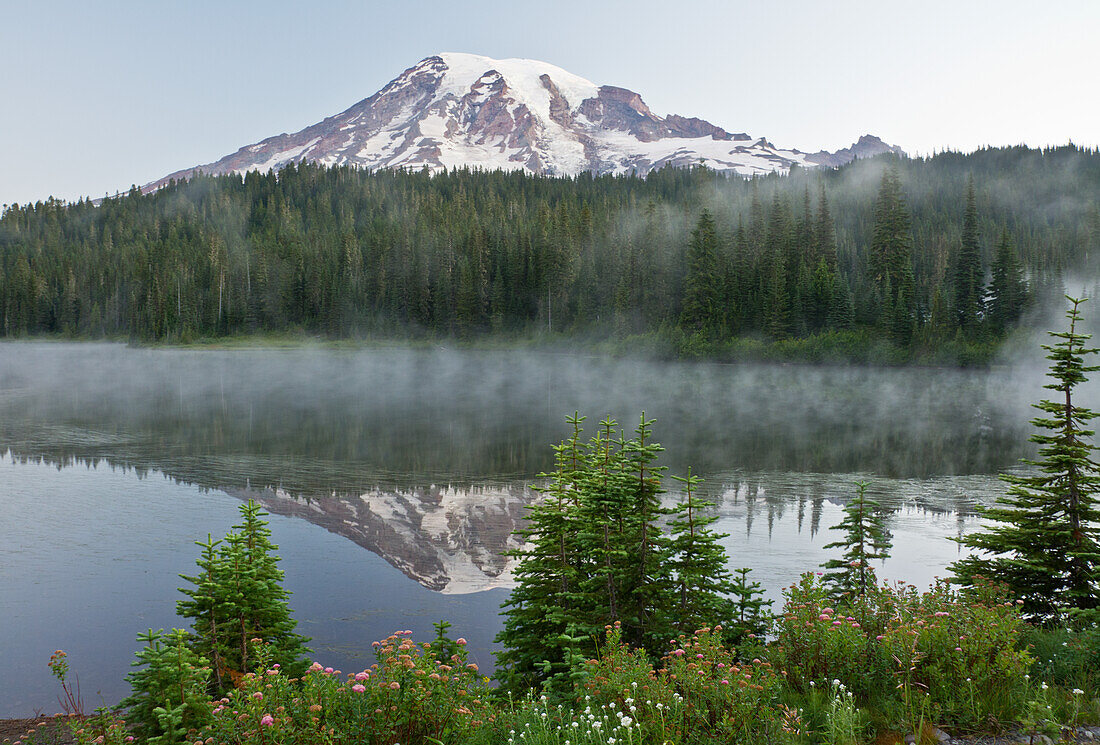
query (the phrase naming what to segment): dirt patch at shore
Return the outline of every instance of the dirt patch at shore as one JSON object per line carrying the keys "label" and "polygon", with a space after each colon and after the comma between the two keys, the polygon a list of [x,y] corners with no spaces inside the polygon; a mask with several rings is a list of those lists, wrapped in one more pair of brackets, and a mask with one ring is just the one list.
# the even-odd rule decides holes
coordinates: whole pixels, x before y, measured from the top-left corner
{"label": "dirt patch at shore", "polygon": [[38,718],[16,719],[0,719],[0,743],[7,743],[24,742],[31,736],[34,743],[44,745],[73,745],[75,741],[69,725],[70,717],[60,716],[47,716]]}

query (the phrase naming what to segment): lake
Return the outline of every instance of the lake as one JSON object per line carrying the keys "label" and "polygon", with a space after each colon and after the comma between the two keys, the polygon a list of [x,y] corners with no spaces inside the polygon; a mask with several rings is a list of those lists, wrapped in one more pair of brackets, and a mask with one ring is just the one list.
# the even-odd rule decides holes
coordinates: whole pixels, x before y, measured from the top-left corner
{"label": "lake", "polygon": [[193,572],[197,539],[223,535],[236,520],[241,500],[257,498],[268,511],[300,632],[312,637],[313,658],[350,672],[371,664],[370,642],[405,627],[424,638],[441,618],[468,640],[473,659],[488,669],[513,566],[503,556],[543,470],[552,467],[552,445],[567,434],[566,415],[580,410],[590,426],[611,415],[629,432],[645,410],[671,473],[703,475],[733,567],[747,566],[777,602],[784,587],[834,554],[823,547],[858,479],[870,481],[868,493],[891,510],[894,554],[879,570],[880,576],[926,585],[961,553],[952,538],[978,527],[974,505],[992,502],[1004,490],[996,475],[1030,454],[1030,403],[1042,396],[1042,360],[1021,361],[988,370],[838,367],[657,362],[550,353],[391,347],[212,350],[149,349],[97,343],[12,342],[0,344],[0,656],[9,684],[0,685],[0,717],[56,712],[58,687],[45,665],[54,649],[66,649],[89,709],[120,700],[140,631],[182,625],[174,613],[181,573]]}

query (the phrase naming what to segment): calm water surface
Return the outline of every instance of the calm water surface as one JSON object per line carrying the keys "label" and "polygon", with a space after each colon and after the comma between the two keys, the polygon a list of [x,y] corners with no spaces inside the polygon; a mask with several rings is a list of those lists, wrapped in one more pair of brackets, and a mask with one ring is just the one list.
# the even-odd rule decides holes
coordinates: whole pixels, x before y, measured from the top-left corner
{"label": "calm water surface", "polygon": [[924,586],[960,554],[950,538],[977,527],[972,508],[1002,493],[994,474],[1028,454],[1028,403],[1041,395],[1042,367],[1027,364],[991,371],[653,363],[555,354],[420,349],[209,351],[151,350],[104,344],[0,343],[0,665],[19,685],[0,685],[0,716],[56,711],[56,687],[45,664],[54,648],[68,651],[89,707],[120,700],[139,631],[181,625],[174,613],[179,574],[193,571],[196,539],[227,532],[243,499],[258,498],[268,509],[301,632],[313,637],[314,658],[349,671],[370,664],[370,642],[402,627],[427,635],[436,619],[447,618],[483,667],[491,667],[492,638],[501,626],[496,610],[507,595],[511,566],[499,553],[516,545],[512,535],[539,473],[552,465],[550,445],[566,435],[565,415],[579,409],[593,424],[609,414],[631,429],[645,409],[672,473],[683,473],[689,465],[706,478],[733,566],[749,566],[776,600],[784,586],[831,555],[822,548],[858,478],[891,512],[895,549],[879,574]]}

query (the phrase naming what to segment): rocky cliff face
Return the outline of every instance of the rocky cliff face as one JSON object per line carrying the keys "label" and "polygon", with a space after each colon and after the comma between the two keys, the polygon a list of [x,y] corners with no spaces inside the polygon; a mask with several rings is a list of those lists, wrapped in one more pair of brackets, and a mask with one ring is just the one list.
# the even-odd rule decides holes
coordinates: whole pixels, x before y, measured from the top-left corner
{"label": "rocky cliff face", "polygon": [[213,163],[180,171],[145,187],[150,190],[201,171],[208,174],[244,173],[251,170],[265,171],[300,161],[374,169],[397,168],[441,170],[457,167],[514,170],[546,175],[647,173],[659,167],[703,164],[716,170],[748,176],[787,169],[795,163],[807,167],[841,165],[853,159],[899,150],[868,134],[844,150],[811,154],[778,148],[763,138],[729,132],[704,120],[676,115],[658,116],[634,91],[612,86],[599,86],[550,64],[524,59],[496,60],[476,55],[449,53],[429,57],[408,69],[376,93],[343,112],[293,134],[282,134],[245,147]]}

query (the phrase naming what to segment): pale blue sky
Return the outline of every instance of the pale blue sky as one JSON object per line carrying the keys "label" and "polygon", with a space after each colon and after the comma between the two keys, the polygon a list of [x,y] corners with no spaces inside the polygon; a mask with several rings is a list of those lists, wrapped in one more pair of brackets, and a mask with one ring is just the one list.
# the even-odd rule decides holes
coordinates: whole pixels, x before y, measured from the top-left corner
{"label": "pale blue sky", "polygon": [[448,51],[541,59],[599,83],[637,90],[656,113],[701,117],[729,130],[766,136],[778,146],[836,150],[869,131],[916,154],[950,147],[968,150],[987,144],[1100,143],[1100,1],[1039,2],[943,0],[912,2],[837,0],[750,2],[561,0],[468,2],[316,0],[312,2],[221,0],[2,0],[0,12],[0,204],[56,197],[98,196],[151,181],[177,169],[208,162],[272,134],[296,131],[367,97],[407,67],[433,53]]}

